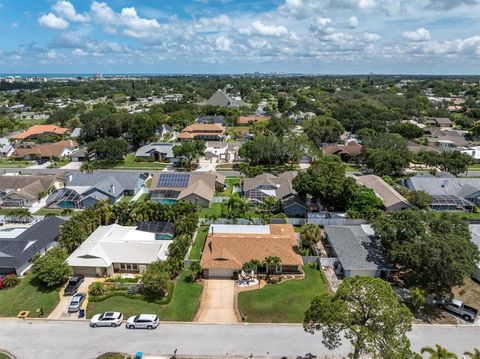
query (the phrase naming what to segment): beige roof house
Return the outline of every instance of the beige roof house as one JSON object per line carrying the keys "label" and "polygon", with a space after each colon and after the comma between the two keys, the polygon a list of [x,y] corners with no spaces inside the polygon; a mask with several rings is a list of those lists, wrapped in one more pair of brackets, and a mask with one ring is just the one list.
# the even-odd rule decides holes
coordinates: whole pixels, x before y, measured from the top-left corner
{"label": "beige roof house", "polygon": [[184,128],[178,136],[179,141],[180,140],[194,139],[201,140],[222,140],[225,134],[225,128],[218,124],[211,124],[195,123]]}
{"label": "beige roof house", "polygon": [[33,203],[37,202],[40,192],[46,191],[60,183],[60,179],[56,176],[25,176],[3,175],[0,178],[0,192],[1,202],[3,206],[14,207],[30,207]]}
{"label": "beige roof house", "polygon": [[411,206],[407,200],[391,186],[382,179],[382,178],[375,175],[365,175],[363,176],[356,176],[354,177],[357,183],[370,189],[374,191],[377,196],[382,199],[385,208],[387,212],[393,212],[402,210],[411,207]]}
{"label": "beige roof house", "polygon": [[259,260],[261,263],[266,257],[273,256],[279,257],[282,263],[272,271],[278,273],[286,273],[284,272],[296,273],[301,272],[302,259],[298,251],[298,245],[292,225],[286,224],[271,224],[269,225],[211,225],[208,234],[200,263],[205,272],[206,278],[225,277],[232,277],[234,272],[241,270],[244,263],[254,259]]}
{"label": "beige roof house", "polygon": [[216,189],[223,190],[225,183],[225,176],[212,171],[210,172],[178,173],[170,172],[158,172],[154,174],[150,189],[151,199],[163,203],[171,203],[172,201],[183,200],[196,204],[202,207],[208,207],[212,199]]}

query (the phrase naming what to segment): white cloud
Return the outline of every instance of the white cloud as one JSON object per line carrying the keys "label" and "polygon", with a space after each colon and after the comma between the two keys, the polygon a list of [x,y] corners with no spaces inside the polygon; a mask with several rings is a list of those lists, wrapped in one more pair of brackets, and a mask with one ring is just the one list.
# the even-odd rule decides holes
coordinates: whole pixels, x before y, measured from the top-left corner
{"label": "white cloud", "polygon": [[81,14],[77,13],[73,5],[68,1],[59,1],[53,5],[52,8],[58,15],[63,17],[70,21],[75,22],[87,22],[89,21],[89,17],[85,14]]}
{"label": "white cloud", "polygon": [[226,15],[221,15],[216,17],[210,18],[201,18],[196,24],[196,26],[200,28],[219,27],[226,27],[231,25],[232,24],[232,20]]}
{"label": "white cloud", "polygon": [[120,13],[114,12],[106,3],[102,2],[93,1],[91,5],[91,10],[95,21],[104,26],[104,31],[111,33],[115,33],[115,30],[118,26],[122,28],[125,35],[136,38],[148,38],[152,36],[152,33],[162,28],[156,19],[151,19],[141,18],[134,7],[127,8],[123,8]]}
{"label": "white cloud", "polygon": [[217,49],[221,51],[230,51],[231,49],[231,40],[227,37],[223,35],[221,35],[215,41]]}
{"label": "white cloud", "polygon": [[328,25],[332,24],[332,20],[329,18],[324,18],[319,16],[314,19],[314,20],[310,25],[310,30],[313,32],[321,34],[331,34],[335,32],[334,28]]}
{"label": "white cloud", "polygon": [[458,39],[443,41],[429,41],[421,43],[417,43],[411,44],[409,52],[413,53],[417,53],[439,55],[451,55],[466,54],[475,55],[480,57],[480,36],[474,36],[468,38],[462,39]]}
{"label": "white cloud", "polygon": [[79,48],[72,50],[72,55],[76,57],[84,57],[88,56],[88,53],[85,51]]}
{"label": "white cloud", "polygon": [[358,26],[359,22],[357,17],[356,16],[352,16],[348,19],[347,23],[350,28],[356,28]]}
{"label": "white cloud", "polygon": [[45,54],[45,57],[48,59],[55,59],[57,58],[57,54],[55,50],[51,50],[49,51]]}
{"label": "white cloud", "polygon": [[18,23],[16,22],[12,22],[11,24],[11,28],[17,28],[18,27]]}
{"label": "white cloud", "polygon": [[264,24],[260,21],[254,21],[251,25],[245,28],[239,30],[240,33],[246,35],[261,36],[274,37],[278,37],[283,36],[288,34],[288,31],[286,27],[281,25],[268,25]]}
{"label": "white cloud", "polygon": [[382,39],[382,36],[376,33],[370,32],[364,32],[362,37],[365,42],[376,42]]}
{"label": "white cloud", "polygon": [[430,40],[431,38],[430,32],[427,29],[423,28],[419,28],[413,31],[407,31],[403,32],[402,36],[409,41],[414,42],[421,42]]}
{"label": "white cloud", "polygon": [[360,0],[358,3],[358,7],[361,9],[371,9],[375,7],[376,7],[377,4],[375,0]]}
{"label": "white cloud", "polygon": [[38,20],[39,24],[44,27],[50,28],[51,29],[60,30],[68,28],[69,24],[67,21],[59,17],[52,13],[47,14],[49,15],[42,15]]}

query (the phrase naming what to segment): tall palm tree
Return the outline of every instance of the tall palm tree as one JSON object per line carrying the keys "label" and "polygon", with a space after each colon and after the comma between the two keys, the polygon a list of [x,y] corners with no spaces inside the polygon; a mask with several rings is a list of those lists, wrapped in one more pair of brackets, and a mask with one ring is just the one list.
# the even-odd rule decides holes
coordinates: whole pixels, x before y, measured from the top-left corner
{"label": "tall palm tree", "polygon": [[436,349],[429,347],[425,347],[421,349],[421,354],[428,353],[429,355],[429,359],[458,359],[458,358],[454,353],[450,352],[445,348],[437,344],[436,343],[435,348]]}
{"label": "tall palm tree", "polygon": [[247,199],[241,197],[238,193],[234,193],[229,197],[227,201],[223,202],[222,206],[225,210],[228,218],[237,218],[244,217],[246,212],[248,212],[250,205]]}
{"label": "tall palm tree", "polygon": [[66,208],[62,210],[61,215],[64,216],[71,216],[73,212],[74,211],[70,208]]}
{"label": "tall palm tree", "polygon": [[86,160],[88,161],[84,161],[80,167],[80,172],[85,172],[88,174],[92,174],[95,168],[95,166],[93,162]]}
{"label": "tall palm tree", "polygon": [[474,349],[474,351],[473,353],[469,352],[465,352],[464,355],[464,356],[469,358],[472,359],[480,359],[480,349]]}
{"label": "tall palm tree", "polygon": [[314,244],[315,244],[320,241],[322,233],[322,232],[319,226],[311,223],[306,223],[308,224],[305,224],[301,227],[300,236],[302,243],[304,246],[308,246]]}

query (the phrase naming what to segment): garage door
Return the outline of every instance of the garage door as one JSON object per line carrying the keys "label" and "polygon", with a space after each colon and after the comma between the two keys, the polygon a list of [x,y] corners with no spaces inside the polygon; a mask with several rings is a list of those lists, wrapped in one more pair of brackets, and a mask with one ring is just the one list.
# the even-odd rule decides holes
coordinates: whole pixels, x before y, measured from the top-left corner
{"label": "garage door", "polygon": [[209,278],[231,278],[233,277],[233,273],[234,271],[230,269],[210,269],[209,272]]}
{"label": "garage door", "polygon": [[72,267],[73,274],[82,274],[86,276],[96,276],[97,274],[96,267],[81,267],[75,266],[77,267]]}

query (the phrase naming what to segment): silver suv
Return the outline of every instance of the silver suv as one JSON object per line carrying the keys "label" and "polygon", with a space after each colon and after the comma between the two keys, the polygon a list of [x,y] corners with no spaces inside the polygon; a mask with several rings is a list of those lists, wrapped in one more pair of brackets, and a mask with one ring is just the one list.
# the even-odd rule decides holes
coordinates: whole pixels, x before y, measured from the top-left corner
{"label": "silver suv", "polygon": [[129,329],[153,329],[157,327],[159,323],[159,319],[157,315],[151,314],[139,314],[141,315],[133,316],[129,317],[125,326]]}

